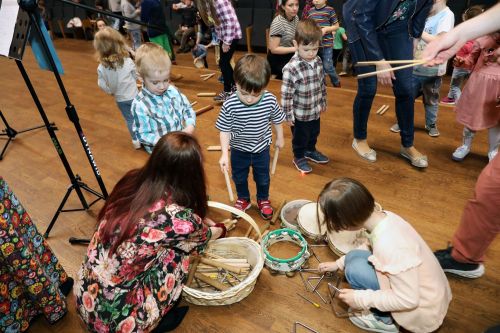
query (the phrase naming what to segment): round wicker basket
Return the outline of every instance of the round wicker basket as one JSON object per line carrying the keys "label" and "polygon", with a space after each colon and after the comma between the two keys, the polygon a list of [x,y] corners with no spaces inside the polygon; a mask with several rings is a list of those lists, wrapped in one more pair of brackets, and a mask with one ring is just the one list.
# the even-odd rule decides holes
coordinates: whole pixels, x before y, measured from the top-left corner
{"label": "round wicker basket", "polygon": [[202,291],[185,286],[183,289],[183,298],[187,301],[193,304],[215,306],[232,304],[240,301],[251,293],[255,285],[258,276],[263,268],[264,262],[261,247],[257,242],[245,237],[230,237],[228,238],[219,239],[209,243],[206,252],[223,256],[228,253],[235,254],[246,257],[252,269],[248,276],[240,283],[224,291],[218,291],[210,292]]}

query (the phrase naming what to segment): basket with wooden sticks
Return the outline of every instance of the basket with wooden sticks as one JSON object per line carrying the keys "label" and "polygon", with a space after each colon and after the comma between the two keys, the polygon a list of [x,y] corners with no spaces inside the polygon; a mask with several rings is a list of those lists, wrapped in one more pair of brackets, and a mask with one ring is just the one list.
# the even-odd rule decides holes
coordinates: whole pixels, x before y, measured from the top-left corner
{"label": "basket with wooden sticks", "polygon": [[[183,296],[186,301],[194,304],[215,306],[232,304],[240,301],[251,293],[264,264],[261,246],[257,242],[245,237],[229,237],[209,242],[203,256],[191,261],[190,273],[186,285],[183,289]],[[260,239],[261,233],[255,221],[245,213],[223,204],[209,201],[209,207],[223,209],[239,215],[253,226]]]}

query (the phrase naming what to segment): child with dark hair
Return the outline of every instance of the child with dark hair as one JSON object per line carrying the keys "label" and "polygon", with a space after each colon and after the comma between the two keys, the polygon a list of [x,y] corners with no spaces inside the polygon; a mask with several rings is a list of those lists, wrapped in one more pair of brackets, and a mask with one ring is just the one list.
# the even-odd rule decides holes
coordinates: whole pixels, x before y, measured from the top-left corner
{"label": "child with dark hair", "polygon": [[181,322],[189,307],[176,307],[180,301],[183,285],[187,278],[190,256],[203,252],[209,240],[225,236],[225,226],[221,223],[215,223],[207,218],[206,184],[201,147],[193,136],[180,132],[166,134],[160,139],[148,161],[142,168],[129,171],[116,185],[98,216],[98,227],[91,240],[77,278],[74,288],[78,313],[90,332],[164,332],[172,330]]}
{"label": "child with dark hair", "polygon": [[[346,278],[352,289],[341,289],[338,297],[351,307],[349,320],[361,329],[373,331],[374,327],[379,332],[398,332],[398,328],[393,321],[411,332],[433,332],[442,324],[452,297],[447,279],[436,258],[426,243],[413,227],[401,217],[389,211],[376,209],[373,196],[363,184],[351,178],[341,178],[327,183],[320,194],[318,200],[320,209],[324,214],[324,219],[330,232],[346,230],[352,231],[364,229],[368,232],[369,248],[352,250],[334,262],[319,263],[318,270],[322,272],[329,271],[344,270]],[[372,310],[367,313],[360,310]]]}
{"label": "child with dark hair", "polygon": [[286,115],[286,120],[291,127],[293,136],[292,145],[294,156],[293,163],[298,170],[303,173],[310,173],[312,169],[306,160],[310,160],[316,163],[323,164],[330,162],[328,157],[319,152],[316,148],[317,139],[320,133],[320,114],[326,110],[326,87],[322,61],[317,55],[322,36],[322,32],[313,20],[307,19],[298,23],[293,44],[297,51],[288,63],[283,69],[283,77],[281,89],[283,111]]}
{"label": "child with dark hair", "polygon": [[265,89],[269,82],[271,73],[270,65],[264,58],[248,54],[241,58],[237,63],[234,70],[234,77],[237,89],[223,104],[215,127],[220,130],[220,137],[222,153],[219,163],[222,171],[229,170],[229,145],[231,149],[231,159],[232,177],[235,184],[238,198],[234,207],[245,212],[251,206],[248,185],[248,176],[250,167],[252,167],[254,180],[257,186],[257,204],[262,218],[269,219],[273,216],[273,210],[269,197],[270,177],[269,173],[270,147],[272,139],[271,123],[274,127],[276,132],[276,147],[283,148],[284,144],[283,132],[281,123],[285,120],[285,116],[280,107],[275,96]]}

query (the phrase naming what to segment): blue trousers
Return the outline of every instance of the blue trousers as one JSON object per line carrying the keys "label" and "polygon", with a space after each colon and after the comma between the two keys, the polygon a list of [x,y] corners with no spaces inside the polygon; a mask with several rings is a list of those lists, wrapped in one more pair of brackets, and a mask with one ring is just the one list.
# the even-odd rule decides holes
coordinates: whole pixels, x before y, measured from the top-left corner
{"label": "blue trousers", "polygon": [[[396,78],[393,82],[393,91],[396,101],[396,114],[399,126],[401,130],[400,134],[402,146],[407,148],[413,146],[414,134],[414,102],[412,84],[412,68],[399,70],[394,72]],[[377,31],[378,41],[386,60],[392,60],[413,59],[413,39],[409,36],[407,26],[407,20],[397,21],[382,29]],[[377,90],[377,76],[370,77],[358,80],[358,88],[353,107],[353,123],[354,137],[359,140],[365,140],[367,137],[367,124],[373,100]],[[358,40],[348,45],[351,52],[353,63],[360,61],[375,60],[367,58],[362,42]],[[356,67],[356,74],[360,74],[375,71],[375,66]]]}
{"label": "blue trousers", "polygon": [[[380,286],[373,265],[368,261],[368,257],[371,255],[371,251],[361,250],[352,250],[346,254],[345,261],[345,276],[352,289],[359,290],[371,289],[372,290],[379,290]],[[387,324],[392,324],[392,319],[390,313],[380,311],[376,309],[371,309],[376,318]]]}
{"label": "blue trousers", "polygon": [[127,101],[117,102],[118,107],[120,110],[126,122],[127,128],[132,138],[132,140],[137,140],[137,138],[134,132],[133,131],[133,120],[134,122],[133,116],[131,111],[131,107],[133,100],[131,100]]}
{"label": "blue trousers", "polygon": [[450,89],[448,94],[448,98],[454,99],[456,103],[457,102],[461,95],[461,88],[462,84],[464,81],[466,79],[470,76],[471,70],[466,69],[464,68],[454,67],[450,84]]}
{"label": "blue trousers", "polygon": [[340,83],[339,78],[337,75],[334,65],[333,56],[333,48],[331,47],[321,47],[318,52],[318,54],[322,60],[323,65],[324,73],[329,76],[331,81],[334,86],[336,86]]}
{"label": "blue trousers", "polygon": [[423,102],[425,111],[426,127],[437,123],[438,110],[439,102],[439,95],[440,89],[442,82],[442,78],[439,76],[435,76],[429,77],[417,75],[413,74],[413,79],[414,95],[416,99],[421,96],[423,97]]}
{"label": "blue trousers", "polygon": [[251,153],[233,149],[231,149],[231,158],[232,178],[235,184],[238,198],[250,200],[250,195],[248,187],[248,178],[250,166],[252,167],[253,177],[256,184],[257,194],[257,200],[267,200],[269,196],[270,176],[269,172],[270,154],[269,147],[259,153]]}

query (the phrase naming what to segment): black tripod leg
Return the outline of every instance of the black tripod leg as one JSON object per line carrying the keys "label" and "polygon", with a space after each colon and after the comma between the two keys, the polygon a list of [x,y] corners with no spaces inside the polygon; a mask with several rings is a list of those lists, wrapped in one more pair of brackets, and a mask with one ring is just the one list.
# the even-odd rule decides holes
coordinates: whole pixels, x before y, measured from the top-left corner
{"label": "black tripod leg", "polygon": [[66,202],[70,195],[72,190],[74,189],[74,185],[71,185],[68,189],[57,210],[49,225],[44,234],[44,237],[47,238],[49,237],[49,234],[58,217],[62,210]]}
{"label": "black tripod leg", "polygon": [[3,158],[3,156],[8,146],[12,140],[12,139],[13,138],[9,137],[3,148],[1,153],[0,154],[0,160],[4,159]]}

